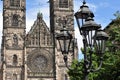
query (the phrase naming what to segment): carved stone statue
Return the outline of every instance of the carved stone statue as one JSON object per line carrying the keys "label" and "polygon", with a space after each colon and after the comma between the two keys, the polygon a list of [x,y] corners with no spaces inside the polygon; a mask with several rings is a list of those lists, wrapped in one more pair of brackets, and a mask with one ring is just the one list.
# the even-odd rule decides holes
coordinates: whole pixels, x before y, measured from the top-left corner
{"label": "carved stone statue", "polygon": [[18,37],[15,33],[13,37],[13,47],[17,47],[18,45]]}

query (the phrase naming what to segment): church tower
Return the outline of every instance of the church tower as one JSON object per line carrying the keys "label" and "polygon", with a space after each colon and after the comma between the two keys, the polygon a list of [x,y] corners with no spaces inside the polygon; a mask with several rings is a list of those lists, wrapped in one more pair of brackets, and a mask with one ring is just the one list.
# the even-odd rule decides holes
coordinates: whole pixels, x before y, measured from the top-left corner
{"label": "church tower", "polygon": [[25,7],[26,9],[25,4],[25,0],[3,0],[3,29],[2,44],[1,51],[2,65],[3,75],[2,73],[3,79],[1,80],[24,80],[24,46],[25,30],[26,20]]}
{"label": "church tower", "polygon": [[58,31],[62,29],[64,24],[65,24],[65,25],[68,29],[70,31],[74,31],[74,15],[73,4],[73,0],[50,0],[50,23],[51,27],[50,25],[51,31],[52,32],[54,28],[56,32],[57,31]]}
{"label": "church tower", "polygon": [[60,48],[57,42],[53,37],[53,33],[59,33],[61,29],[62,29],[64,25],[69,31],[72,34],[73,38],[72,42],[70,46],[70,50],[68,56],[68,67],[70,66],[72,61],[77,58],[77,43],[75,42],[74,25],[74,19],[73,4],[73,0],[49,0],[50,6],[50,30],[47,26],[43,18],[43,16],[41,12],[40,11],[37,15],[37,19],[35,20],[33,25],[30,30],[26,35],[26,33],[25,28],[26,30],[26,1],[24,0],[3,0],[3,32],[1,50],[2,68],[1,66],[2,76],[2,80],[55,80],[56,77],[56,80],[69,80],[69,75],[68,77],[67,70],[68,70],[65,64],[63,59],[63,55],[61,53]]}
{"label": "church tower", "polygon": [[[72,59],[77,59],[77,43],[75,43],[76,38],[75,40],[74,27],[74,15],[73,4],[73,0],[49,0],[50,2],[50,26],[51,34],[52,32],[54,37],[56,35],[53,33],[59,33],[62,28],[63,30],[63,26],[65,26],[70,33],[72,34],[73,38],[73,42],[71,44],[70,53],[69,51],[68,58],[68,63],[67,63],[70,68],[71,62],[74,60]],[[60,50],[60,48],[58,43],[55,39],[56,44],[55,42],[56,47],[55,50],[56,50],[55,54],[56,58],[55,57],[56,71],[56,79],[59,80],[69,80],[69,78],[67,74],[68,69],[67,68],[63,59],[63,56]],[[75,45],[72,45],[73,44]],[[72,49],[73,48],[75,49]]]}

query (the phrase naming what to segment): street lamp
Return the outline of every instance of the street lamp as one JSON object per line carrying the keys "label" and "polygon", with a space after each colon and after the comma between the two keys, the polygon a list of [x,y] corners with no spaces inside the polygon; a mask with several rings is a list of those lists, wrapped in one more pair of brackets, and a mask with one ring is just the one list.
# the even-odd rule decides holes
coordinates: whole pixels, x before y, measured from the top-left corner
{"label": "street lamp", "polygon": [[83,5],[79,7],[81,8],[75,13],[75,15],[76,20],[80,33],[81,31],[80,26],[81,26],[79,22],[81,21],[82,25],[85,23],[83,23],[85,19],[89,16],[91,16],[93,19],[94,15],[93,13],[86,4],[85,0],[83,2]]}
{"label": "street lamp", "polygon": [[86,19],[88,17],[88,13],[92,16],[90,17],[94,17],[94,14],[93,13],[86,4],[85,0],[83,1],[83,5],[79,7],[81,8],[75,13],[75,17],[82,18],[82,19]]}
{"label": "street lamp", "polygon": [[61,52],[62,52],[63,58],[65,63],[67,63],[67,56],[69,51],[71,40],[72,42],[72,36],[68,31],[65,26],[64,24],[63,29],[60,30],[60,34],[56,35],[56,39],[58,40]]}
{"label": "street lamp", "polygon": [[[102,60],[105,49],[105,42],[108,38],[108,35],[100,29],[101,27],[101,25],[95,23],[93,18],[94,16],[93,12],[89,10],[89,8],[86,4],[85,0],[83,1],[83,5],[80,7],[79,11],[76,12],[75,15],[79,30],[81,35],[82,35],[83,39],[83,43],[84,47],[83,46],[84,64],[84,80],[88,80],[88,75],[90,72],[94,72],[99,70],[101,68],[102,64]],[[56,37],[59,42],[60,47],[62,54],[63,54],[65,63],[67,63],[67,56],[69,52],[70,44],[72,39],[72,35],[69,33],[68,32],[64,26],[63,30],[61,30],[60,34]],[[93,64],[92,57],[93,53],[96,53],[96,56],[97,54],[100,60],[100,65],[99,63],[98,67],[99,68],[93,69]],[[82,25],[79,24],[82,22]],[[89,53],[86,52],[88,51]]]}
{"label": "street lamp", "polygon": [[[83,51],[84,55],[83,53],[84,57],[84,80],[88,80],[88,74],[91,72],[97,71],[101,68],[102,64],[102,57],[105,50],[105,42],[108,38],[108,35],[104,32],[101,30],[100,31],[101,26],[95,23],[93,18],[94,16],[94,14],[89,10],[88,12],[88,8],[86,12],[85,10],[85,6],[83,10],[82,8],[81,11],[76,12],[75,15],[79,30],[81,35],[82,35],[83,39],[83,43],[84,47],[83,46],[84,50]],[[96,69],[91,68],[93,67],[92,54],[93,56],[94,50],[96,54],[97,52],[97,56],[99,53],[100,62],[99,67]],[[80,26],[81,21],[79,20],[82,20],[82,25]],[[85,2],[85,0],[84,0],[83,5]],[[85,12],[87,13],[82,13]],[[84,19],[84,24],[83,22]],[[89,53],[86,52],[88,51]],[[83,17],[80,17],[81,16]]]}
{"label": "street lamp", "polygon": [[102,55],[105,51],[105,41],[109,40],[108,39],[108,34],[103,31],[104,30],[98,29],[96,35],[96,43],[95,41],[96,52],[98,55]]}

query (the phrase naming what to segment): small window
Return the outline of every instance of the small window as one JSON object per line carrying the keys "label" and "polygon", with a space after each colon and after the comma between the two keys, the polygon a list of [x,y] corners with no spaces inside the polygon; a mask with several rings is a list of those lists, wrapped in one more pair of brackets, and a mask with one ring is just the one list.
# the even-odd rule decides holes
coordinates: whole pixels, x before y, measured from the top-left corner
{"label": "small window", "polygon": [[13,74],[13,80],[17,80],[17,74]]}
{"label": "small window", "polygon": [[16,66],[18,62],[17,59],[17,55],[13,55],[13,65]]}
{"label": "small window", "polygon": [[12,26],[18,26],[18,15],[14,14],[16,15],[13,15],[12,20]]}
{"label": "small window", "polygon": [[67,74],[65,74],[65,76],[64,80],[68,80]]}
{"label": "small window", "polygon": [[68,78],[67,74],[63,74],[65,73],[61,74],[62,78],[61,76],[61,80],[68,80]]}
{"label": "small window", "polygon": [[20,0],[10,0],[10,6],[19,7],[20,5]]}
{"label": "small window", "polygon": [[59,0],[59,8],[68,8],[68,0]]}

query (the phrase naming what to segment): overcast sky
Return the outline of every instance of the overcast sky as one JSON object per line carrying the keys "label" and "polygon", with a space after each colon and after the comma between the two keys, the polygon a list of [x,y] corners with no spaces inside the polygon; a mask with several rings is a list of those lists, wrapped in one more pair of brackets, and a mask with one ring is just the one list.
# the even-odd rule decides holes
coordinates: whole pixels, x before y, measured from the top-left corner
{"label": "overcast sky", "polygon": [[[103,28],[107,26],[107,25],[112,21],[110,20],[116,18],[113,15],[115,12],[119,10],[120,12],[120,1],[118,0],[86,0],[87,4],[89,7],[93,12],[95,16],[95,18],[94,18],[96,23],[101,24]],[[49,28],[49,5],[48,0],[27,0],[26,3],[26,29],[27,33],[33,24],[37,16],[37,14],[39,11],[43,13],[43,17],[45,21]],[[2,1],[0,1],[0,40],[2,37],[1,38],[2,34],[2,30],[3,26],[2,21],[3,23],[2,18]],[[74,11],[76,12],[79,8],[82,3],[81,4],[82,0],[74,0]],[[79,34],[78,28],[77,28],[75,24],[75,30],[76,36],[78,40],[79,45],[80,45],[79,47],[83,46],[80,44],[82,44],[81,37]],[[0,42],[1,44],[1,40]]]}

